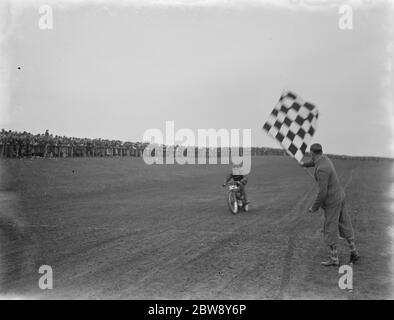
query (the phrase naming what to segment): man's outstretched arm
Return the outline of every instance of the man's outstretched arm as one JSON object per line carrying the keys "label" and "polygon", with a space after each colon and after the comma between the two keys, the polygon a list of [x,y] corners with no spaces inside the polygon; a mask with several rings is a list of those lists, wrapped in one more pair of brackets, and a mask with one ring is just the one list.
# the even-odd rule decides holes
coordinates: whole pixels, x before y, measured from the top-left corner
{"label": "man's outstretched arm", "polygon": [[225,179],[223,185],[224,187],[232,178],[232,174],[230,173]]}
{"label": "man's outstretched arm", "polygon": [[306,161],[306,162],[301,161],[300,164],[302,167],[306,167],[306,168],[310,167],[314,167],[315,165],[315,164],[311,159],[310,161]]}

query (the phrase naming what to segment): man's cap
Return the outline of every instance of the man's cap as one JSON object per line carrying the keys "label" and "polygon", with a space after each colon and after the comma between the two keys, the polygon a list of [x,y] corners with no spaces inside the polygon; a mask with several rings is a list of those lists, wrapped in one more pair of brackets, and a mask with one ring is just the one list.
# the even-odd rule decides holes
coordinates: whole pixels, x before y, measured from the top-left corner
{"label": "man's cap", "polygon": [[322,152],[322,146],[318,143],[314,143],[316,144],[312,144],[310,148],[310,151],[316,153]]}

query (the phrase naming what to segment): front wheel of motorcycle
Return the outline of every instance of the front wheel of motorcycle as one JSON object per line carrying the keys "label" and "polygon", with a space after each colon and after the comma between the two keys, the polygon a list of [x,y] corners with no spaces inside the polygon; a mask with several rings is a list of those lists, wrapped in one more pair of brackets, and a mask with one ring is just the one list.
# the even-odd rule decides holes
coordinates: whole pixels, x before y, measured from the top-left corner
{"label": "front wheel of motorcycle", "polygon": [[238,211],[238,205],[237,200],[235,194],[235,192],[231,191],[230,191],[228,195],[228,199],[227,200],[229,208],[231,212],[231,213],[236,214]]}

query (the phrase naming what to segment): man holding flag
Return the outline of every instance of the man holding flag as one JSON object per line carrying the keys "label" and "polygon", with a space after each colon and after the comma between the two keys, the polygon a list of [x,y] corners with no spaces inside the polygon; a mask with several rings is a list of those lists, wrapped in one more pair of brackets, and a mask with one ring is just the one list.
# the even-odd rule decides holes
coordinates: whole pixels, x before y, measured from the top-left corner
{"label": "man holding flag", "polygon": [[339,262],[337,250],[338,235],[347,240],[351,251],[349,263],[354,263],[360,258],[355,246],[353,229],[350,219],[345,210],[345,193],[339,182],[334,165],[329,158],[324,155],[320,144],[313,144],[310,149],[312,154],[312,160],[306,163],[302,161],[308,146],[316,130],[316,126],[319,113],[315,105],[309,102],[305,101],[298,95],[290,91],[284,90],[281,95],[279,100],[269,116],[269,118],[263,126],[263,130],[269,135],[279,142],[282,148],[303,167],[315,167],[315,172],[314,179],[318,182],[319,190],[316,200],[309,210],[311,212],[316,212],[321,208],[325,211],[324,234],[326,243],[330,248],[330,259],[321,263],[325,266],[338,266]]}
{"label": "man holding flag", "polygon": [[350,218],[346,212],[345,203],[345,192],[341,186],[334,166],[331,160],[323,154],[322,145],[315,143],[310,148],[312,160],[308,162],[300,162],[301,167],[315,167],[315,178],[318,183],[319,189],[317,196],[312,206],[309,210],[310,213],[317,212],[321,207],[324,211],[324,226],[323,230],[325,242],[330,247],[330,259],[321,263],[325,266],[338,266],[339,262],[337,250],[338,232],[340,237],[346,239],[351,250],[349,263],[354,263],[359,259],[359,255],[356,249],[354,241],[354,233]]}

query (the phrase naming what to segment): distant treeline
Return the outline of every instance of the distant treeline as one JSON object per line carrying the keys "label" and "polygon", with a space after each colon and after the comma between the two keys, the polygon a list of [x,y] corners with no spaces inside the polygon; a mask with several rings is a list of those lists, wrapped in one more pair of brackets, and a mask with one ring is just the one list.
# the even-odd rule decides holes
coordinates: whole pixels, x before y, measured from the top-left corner
{"label": "distant treeline", "polygon": [[[111,157],[118,156],[141,157],[148,143],[136,142],[124,142],[117,140],[81,138],[61,136],[49,134],[48,130],[42,134],[32,134],[27,132],[7,131],[2,129],[0,133],[0,157],[7,158],[17,158],[52,157],[60,158],[67,157]],[[247,150],[240,150],[241,155],[247,152],[254,156],[274,155],[279,156],[288,155],[285,151],[279,148],[259,147],[253,147]],[[230,153],[229,148],[197,148],[196,146],[195,151],[196,156],[203,154],[208,155],[216,154],[219,157]],[[340,159],[361,160],[392,161],[394,159],[381,157],[336,155],[328,154],[331,158]],[[169,147],[162,145],[163,156],[166,156],[166,151]],[[305,156],[311,156],[307,152]],[[186,156],[186,150],[184,152]]]}
{"label": "distant treeline", "polygon": [[[331,158],[335,159],[350,160],[360,160],[365,161],[363,160],[383,161],[393,161],[394,159],[392,158],[385,157],[365,156],[353,156],[345,155],[329,154],[325,154]],[[256,153],[255,151],[254,155],[287,155],[286,151],[282,149],[278,148],[258,147]],[[306,152],[305,155],[307,157],[311,157],[311,156],[310,152]]]}
{"label": "distant treeline", "polygon": [[[365,156],[355,156],[345,155],[329,154],[325,154],[331,158],[335,159],[350,160],[360,160],[387,161],[393,161],[394,159],[392,158],[387,157]],[[260,147],[256,149],[260,150],[254,155],[287,155],[286,151],[282,149],[278,148]],[[305,155],[307,157],[311,157],[311,156],[310,152],[306,152]]]}

